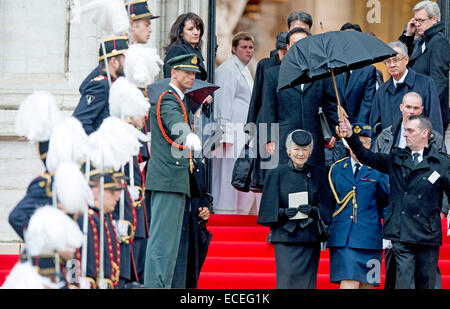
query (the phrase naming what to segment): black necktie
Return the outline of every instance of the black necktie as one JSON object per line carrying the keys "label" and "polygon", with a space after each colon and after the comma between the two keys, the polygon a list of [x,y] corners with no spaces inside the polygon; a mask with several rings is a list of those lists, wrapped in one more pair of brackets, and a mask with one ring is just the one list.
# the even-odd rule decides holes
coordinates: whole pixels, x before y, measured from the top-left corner
{"label": "black necktie", "polygon": [[419,162],[418,157],[419,159],[420,154],[416,152],[416,153],[413,154],[413,161],[416,166]]}
{"label": "black necktie", "polygon": [[355,165],[354,178],[356,179],[357,176],[359,172],[360,168],[361,165],[359,163],[355,163]]}

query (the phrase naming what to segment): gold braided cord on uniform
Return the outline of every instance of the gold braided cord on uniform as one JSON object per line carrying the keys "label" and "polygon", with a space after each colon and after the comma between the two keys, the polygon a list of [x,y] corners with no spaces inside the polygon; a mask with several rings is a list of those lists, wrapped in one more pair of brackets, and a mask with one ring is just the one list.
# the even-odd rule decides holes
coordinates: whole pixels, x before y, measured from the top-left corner
{"label": "gold braided cord on uniform", "polygon": [[350,200],[352,200],[353,208],[353,217],[352,219],[355,224],[357,223],[357,208],[355,186],[353,186],[353,189],[341,200],[340,201],[336,191],[336,190],[332,182],[331,177],[332,170],[335,165],[349,158],[347,157],[344,158],[339,160],[334,163],[330,168],[328,176],[330,186],[334,196],[338,204],[341,205],[339,209],[333,213],[332,217],[334,217],[338,215],[347,205]]}

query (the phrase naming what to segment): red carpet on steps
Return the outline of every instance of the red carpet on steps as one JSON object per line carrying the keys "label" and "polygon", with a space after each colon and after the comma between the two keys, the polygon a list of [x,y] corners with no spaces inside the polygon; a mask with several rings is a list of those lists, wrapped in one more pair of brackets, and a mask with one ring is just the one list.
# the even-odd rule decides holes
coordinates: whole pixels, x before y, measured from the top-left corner
{"label": "red carpet on steps", "polygon": [[[208,223],[208,228],[213,235],[206,260],[203,266],[199,281],[199,289],[275,289],[275,264],[273,246],[266,241],[269,229],[256,224],[256,216],[222,215],[212,214]],[[443,245],[440,249],[440,257],[439,264],[442,276],[442,289],[450,289],[450,241],[446,234],[446,218],[442,222],[443,236]],[[338,285],[329,282],[329,250],[321,252],[317,284],[317,289],[338,289]],[[18,260],[18,255],[0,255],[0,287],[13,267]],[[380,288],[384,288],[384,262],[383,260],[381,282]]]}
{"label": "red carpet on steps", "polygon": [[[213,235],[206,260],[202,269],[199,281],[199,288],[218,289],[270,289],[275,288],[275,263],[273,246],[265,241],[270,229],[256,224],[256,216],[222,215],[211,215],[208,224],[208,228]],[[450,288],[450,241],[446,235],[446,218],[442,221],[443,235],[443,245],[440,250],[440,259],[439,264],[442,276],[442,288],[446,289]],[[322,251],[319,265],[317,285],[317,289],[336,289],[340,286],[329,282],[329,250]],[[384,288],[384,261],[383,259],[381,282],[380,288]]]}

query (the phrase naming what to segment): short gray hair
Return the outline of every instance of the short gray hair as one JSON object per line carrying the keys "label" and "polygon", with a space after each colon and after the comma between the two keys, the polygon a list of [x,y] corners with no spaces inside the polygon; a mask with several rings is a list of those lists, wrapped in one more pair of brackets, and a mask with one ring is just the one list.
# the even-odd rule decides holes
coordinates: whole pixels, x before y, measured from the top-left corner
{"label": "short gray hair", "polygon": [[313,138],[310,132],[300,129],[298,129],[293,131],[287,136],[285,145],[286,147],[286,151],[288,152],[291,148],[293,142],[292,137],[293,133],[298,132],[300,131],[305,132],[311,135],[311,142],[308,146],[311,148],[311,152],[313,150],[314,142]]}
{"label": "short gray hair", "polygon": [[388,43],[388,46],[392,48],[399,48],[404,56],[408,56],[408,50],[407,46],[403,43],[399,41],[396,41]]}
{"label": "short gray hair", "polygon": [[435,16],[437,17],[437,21],[440,22],[441,18],[441,15],[439,6],[436,2],[430,1],[422,1],[417,4],[416,4],[412,10],[414,12],[421,10],[425,10],[429,18],[431,18]]}

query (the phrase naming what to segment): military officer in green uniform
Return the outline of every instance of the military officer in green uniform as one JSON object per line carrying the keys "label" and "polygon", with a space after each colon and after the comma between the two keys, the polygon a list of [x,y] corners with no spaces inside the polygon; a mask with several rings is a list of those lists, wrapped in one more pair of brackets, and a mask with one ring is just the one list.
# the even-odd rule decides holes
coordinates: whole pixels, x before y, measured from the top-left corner
{"label": "military officer in green uniform", "polygon": [[191,197],[190,188],[190,174],[193,170],[193,151],[201,151],[201,141],[191,130],[189,110],[184,101],[184,95],[185,91],[192,88],[195,78],[195,73],[200,72],[198,65],[198,57],[194,54],[188,54],[172,58],[168,63],[171,67],[171,80],[165,91],[161,94],[157,103],[150,108],[150,120],[152,139],[150,151],[151,155],[147,172],[146,189],[151,191],[151,210],[150,237],[148,241],[144,277],[144,285],[149,288],[171,288],[172,280],[176,263],[186,198]]}

